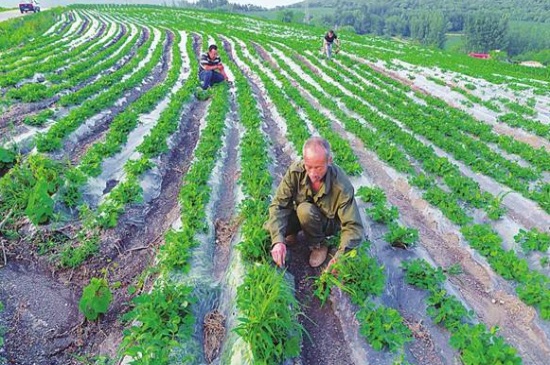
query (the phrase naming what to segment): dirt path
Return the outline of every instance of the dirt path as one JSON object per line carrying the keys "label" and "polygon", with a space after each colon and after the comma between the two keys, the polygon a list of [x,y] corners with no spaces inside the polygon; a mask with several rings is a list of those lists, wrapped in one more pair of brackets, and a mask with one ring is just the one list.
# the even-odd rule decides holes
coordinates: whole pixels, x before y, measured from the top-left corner
{"label": "dirt path", "polygon": [[227,335],[231,329],[225,324],[226,316],[230,315],[224,307],[225,303],[221,298],[223,294],[235,290],[224,279],[231,274],[227,272],[234,249],[234,238],[240,226],[236,214],[238,175],[240,171],[239,160],[239,153],[241,134],[238,124],[238,118],[235,94],[231,91],[229,96],[230,108],[225,120],[224,140],[220,152],[218,160],[211,174],[208,184],[211,188],[211,198],[206,208],[206,219],[210,227],[208,233],[196,235],[201,244],[194,250],[192,267],[189,274],[190,279],[195,287],[194,294],[199,299],[193,306],[193,313],[197,319],[195,324],[194,341],[202,346],[199,358],[200,363],[217,363],[222,347]]}
{"label": "dirt path", "polygon": [[34,14],[32,13],[28,13],[24,14],[19,11],[19,9],[15,9],[17,10],[11,10],[3,12],[0,12],[0,22],[3,21],[14,18],[25,16],[31,16]]}

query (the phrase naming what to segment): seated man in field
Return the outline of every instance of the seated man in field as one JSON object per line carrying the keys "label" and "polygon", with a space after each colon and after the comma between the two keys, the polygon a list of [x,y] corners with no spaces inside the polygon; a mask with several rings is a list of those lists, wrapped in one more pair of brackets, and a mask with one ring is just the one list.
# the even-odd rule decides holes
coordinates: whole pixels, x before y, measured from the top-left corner
{"label": "seated man in field", "polygon": [[201,87],[204,91],[214,84],[223,82],[224,80],[229,81],[218,53],[218,47],[215,45],[210,45],[207,52],[203,53],[200,57],[199,74],[199,78],[201,82]]}
{"label": "seated man in field", "polygon": [[325,238],[336,233],[341,230],[341,242],[337,253],[328,266],[332,265],[341,253],[358,245],[363,237],[363,228],[357,206],[354,197],[354,189],[345,173],[333,163],[329,143],[321,137],[312,137],[306,141],[303,147],[303,160],[293,163],[289,168],[280,184],[269,208],[269,219],[264,226],[270,231],[272,243],[271,255],[276,264],[281,267],[285,265],[286,245],[295,243],[297,234],[301,229],[311,250],[309,264],[313,267],[318,267],[326,260],[328,249]]}

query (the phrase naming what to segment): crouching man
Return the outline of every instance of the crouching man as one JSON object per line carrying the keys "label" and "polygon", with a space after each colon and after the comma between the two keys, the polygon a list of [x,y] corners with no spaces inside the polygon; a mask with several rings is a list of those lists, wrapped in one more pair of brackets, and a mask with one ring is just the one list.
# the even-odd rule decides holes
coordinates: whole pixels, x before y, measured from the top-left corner
{"label": "crouching man", "polygon": [[201,82],[201,88],[205,90],[215,84],[225,81],[229,82],[228,77],[225,72],[224,68],[218,53],[218,47],[215,45],[210,45],[207,52],[201,54],[200,58],[199,69],[199,78]]}
{"label": "crouching man", "polygon": [[264,227],[270,231],[272,243],[271,255],[276,264],[280,267],[284,266],[287,249],[286,245],[295,243],[297,233],[302,230],[311,251],[309,263],[312,267],[317,267],[323,264],[327,257],[328,247],[325,238],[341,231],[341,240],[339,248],[336,254],[328,266],[332,265],[345,250],[357,246],[363,238],[363,228],[357,206],[354,197],[354,189],[348,178],[341,168],[333,164],[329,142],[319,137],[312,137],[306,141],[303,147],[303,160],[291,164],[279,186],[269,208],[269,218]]}

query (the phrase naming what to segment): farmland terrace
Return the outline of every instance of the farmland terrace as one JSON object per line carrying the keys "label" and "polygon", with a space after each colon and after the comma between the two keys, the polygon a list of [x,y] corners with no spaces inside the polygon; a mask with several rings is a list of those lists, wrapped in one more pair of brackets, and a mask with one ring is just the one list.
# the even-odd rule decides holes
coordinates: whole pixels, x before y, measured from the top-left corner
{"label": "farmland terrace", "polygon": [[[37,13],[49,28],[0,51],[0,364],[422,364],[548,364],[550,352],[550,71],[450,54],[405,43],[342,33],[342,49],[329,60],[319,51],[324,30],[222,13],[158,7],[110,6],[78,6]],[[343,256],[331,271],[308,267],[308,251],[300,234],[283,270],[271,262],[269,235],[263,228],[272,195],[290,163],[299,158],[304,140],[319,134],[331,142],[335,162],[351,177],[367,238],[359,247]],[[196,96],[199,54],[216,43],[231,82],[215,86],[207,99]],[[339,237],[333,237],[331,255],[336,249]]]}

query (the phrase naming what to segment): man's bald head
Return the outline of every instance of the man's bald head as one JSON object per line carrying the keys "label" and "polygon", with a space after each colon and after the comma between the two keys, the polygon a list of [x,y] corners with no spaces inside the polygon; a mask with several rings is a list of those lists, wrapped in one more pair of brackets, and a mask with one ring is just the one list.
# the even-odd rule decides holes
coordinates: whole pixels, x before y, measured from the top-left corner
{"label": "man's bald head", "polygon": [[309,178],[312,184],[318,184],[322,182],[330,164],[332,163],[332,159],[330,149],[330,144],[324,139],[320,137],[310,137],[305,143],[303,147],[303,155],[304,167]]}
{"label": "man's bald head", "polygon": [[326,161],[331,160],[331,148],[329,142],[324,138],[317,136],[313,136],[315,137],[311,137],[304,143],[302,152],[304,157],[308,154],[314,153],[315,155],[321,151],[325,155]]}

